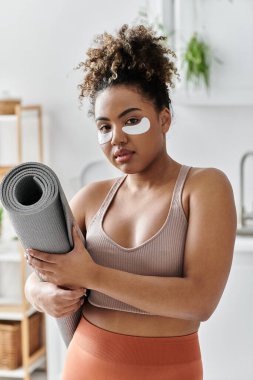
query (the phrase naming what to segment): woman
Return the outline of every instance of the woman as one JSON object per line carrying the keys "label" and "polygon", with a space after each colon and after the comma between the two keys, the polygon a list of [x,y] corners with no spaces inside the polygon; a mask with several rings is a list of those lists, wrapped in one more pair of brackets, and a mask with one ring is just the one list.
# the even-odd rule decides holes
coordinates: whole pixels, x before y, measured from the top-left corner
{"label": "woman", "polygon": [[[56,317],[68,315],[80,307],[86,288],[91,290],[83,306],[83,316],[68,349],[63,372],[63,380],[128,380],[144,378],[148,380],[199,380],[204,378],[198,336],[199,323],[207,320],[215,310],[225,287],[231,266],[236,229],[236,214],[233,193],[230,182],[224,173],[218,169],[193,167],[181,164],[170,157],[166,150],[166,135],[171,125],[171,111],[169,93],[174,77],[178,75],[173,60],[174,54],[152,30],[141,25],[130,28],[125,24],[115,36],[105,33],[97,38],[95,47],[89,49],[87,59],[78,66],[87,72],[80,87],[80,98],[89,97],[91,101],[91,112],[94,116],[100,145],[107,159],[125,174],[119,178],[92,183],[81,189],[71,200],[71,207],[76,220],[86,238],[86,249],[82,244],[77,232],[73,228],[74,249],[66,255],[56,255],[32,250],[27,260],[46,282],[40,282],[35,274],[31,275],[26,284],[26,294],[31,303],[39,310]],[[64,290],[59,287],[70,288],[74,290]]]}

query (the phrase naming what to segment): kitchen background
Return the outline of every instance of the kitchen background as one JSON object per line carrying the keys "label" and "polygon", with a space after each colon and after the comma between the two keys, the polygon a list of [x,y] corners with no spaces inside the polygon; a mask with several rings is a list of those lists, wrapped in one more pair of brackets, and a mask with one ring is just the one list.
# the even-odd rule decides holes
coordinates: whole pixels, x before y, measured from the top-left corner
{"label": "kitchen background", "polygon": [[[173,125],[167,136],[167,148],[170,155],[179,162],[193,166],[218,168],[225,172],[233,186],[239,221],[240,217],[240,160],[244,153],[253,150],[253,0],[149,0],[107,1],[97,0],[89,1],[75,0],[71,2],[64,0],[45,1],[17,0],[0,1],[0,98],[13,97],[21,98],[24,104],[42,104],[43,115],[44,162],[55,170],[69,200],[79,188],[82,169],[92,161],[104,159],[96,140],[96,134],[92,119],[87,117],[87,104],[79,108],[77,84],[81,81],[81,73],[72,69],[81,61],[94,36],[104,31],[113,32],[123,23],[130,23],[141,18],[144,10],[148,13],[148,21],[157,26],[160,21],[170,36],[168,42],[178,53],[178,65],[182,79],[172,96],[174,113]],[[220,304],[210,319],[202,324],[199,332],[206,380],[253,380],[253,300],[253,235],[247,237],[237,236],[234,260],[229,280]],[[187,86],[181,56],[195,30],[212,49],[212,56],[217,57],[211,61],[210,84],[208,91],[202,83],[198,88],[191,83]],[[59,380],[65,349],[52,319],[47,317],[47,338],[48,380]],[[0,166],[15,161],[16,151],[13,128],[0,128]],[[245,166],[245,202],[249,212],[253,207],[252,158]],[[28,129],[24,145],[24,161],[36,160],[35,131]],[[6,232],[11,226],[5,226]]]}

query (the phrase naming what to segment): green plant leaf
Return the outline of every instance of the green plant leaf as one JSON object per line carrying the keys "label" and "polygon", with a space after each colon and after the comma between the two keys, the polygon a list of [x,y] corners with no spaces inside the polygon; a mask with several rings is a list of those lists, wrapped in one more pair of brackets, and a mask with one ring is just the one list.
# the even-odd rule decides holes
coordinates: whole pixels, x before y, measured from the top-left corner
{"label": "green plant leaf", "polygon": [[183,62],[186,66],[186,78],[187,82],[192,82],[198,86],[202,80],[206,87],[209,88],[209,80],[210,66],[209,61],[210,49],[208,45],[203,41],[199,37],[195,32],[187,44],[185,52],[183,56]]}

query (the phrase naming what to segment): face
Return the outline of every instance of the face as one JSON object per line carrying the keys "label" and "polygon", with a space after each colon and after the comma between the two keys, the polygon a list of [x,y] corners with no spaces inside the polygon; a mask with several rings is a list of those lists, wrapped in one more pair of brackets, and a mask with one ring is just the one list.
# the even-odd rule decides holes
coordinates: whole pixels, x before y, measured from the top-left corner
{"label": "face", "polygon": [[112,164],[123,172],[130,173],[140,172],[150,165],[155,159],[164,154],[166,154],[165,135],[169,128],[170,124],[170,111],[166,108],[158,113],[153,103],[145,98],[133,87],[120,85],[108,88],[100,93],[97,97],[95,105],[95,118],[98,134],[98,139],[103,152]]}

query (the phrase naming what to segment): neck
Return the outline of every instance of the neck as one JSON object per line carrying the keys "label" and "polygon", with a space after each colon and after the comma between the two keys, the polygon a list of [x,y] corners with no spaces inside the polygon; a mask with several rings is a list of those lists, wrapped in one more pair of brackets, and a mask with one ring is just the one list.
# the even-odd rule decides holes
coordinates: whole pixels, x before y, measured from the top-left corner
{"label": "neck", "polygon": [[128,174],[126,179],[125,184],[132,193],[143,191],[154,190],[157,188],[160,189],[162,185],[166,185],[172,180],[176,177],[180,169],[181,165],[168,156],[166,152],[166,156],[162,157],[155,162],[143,171],[138,173]]}

